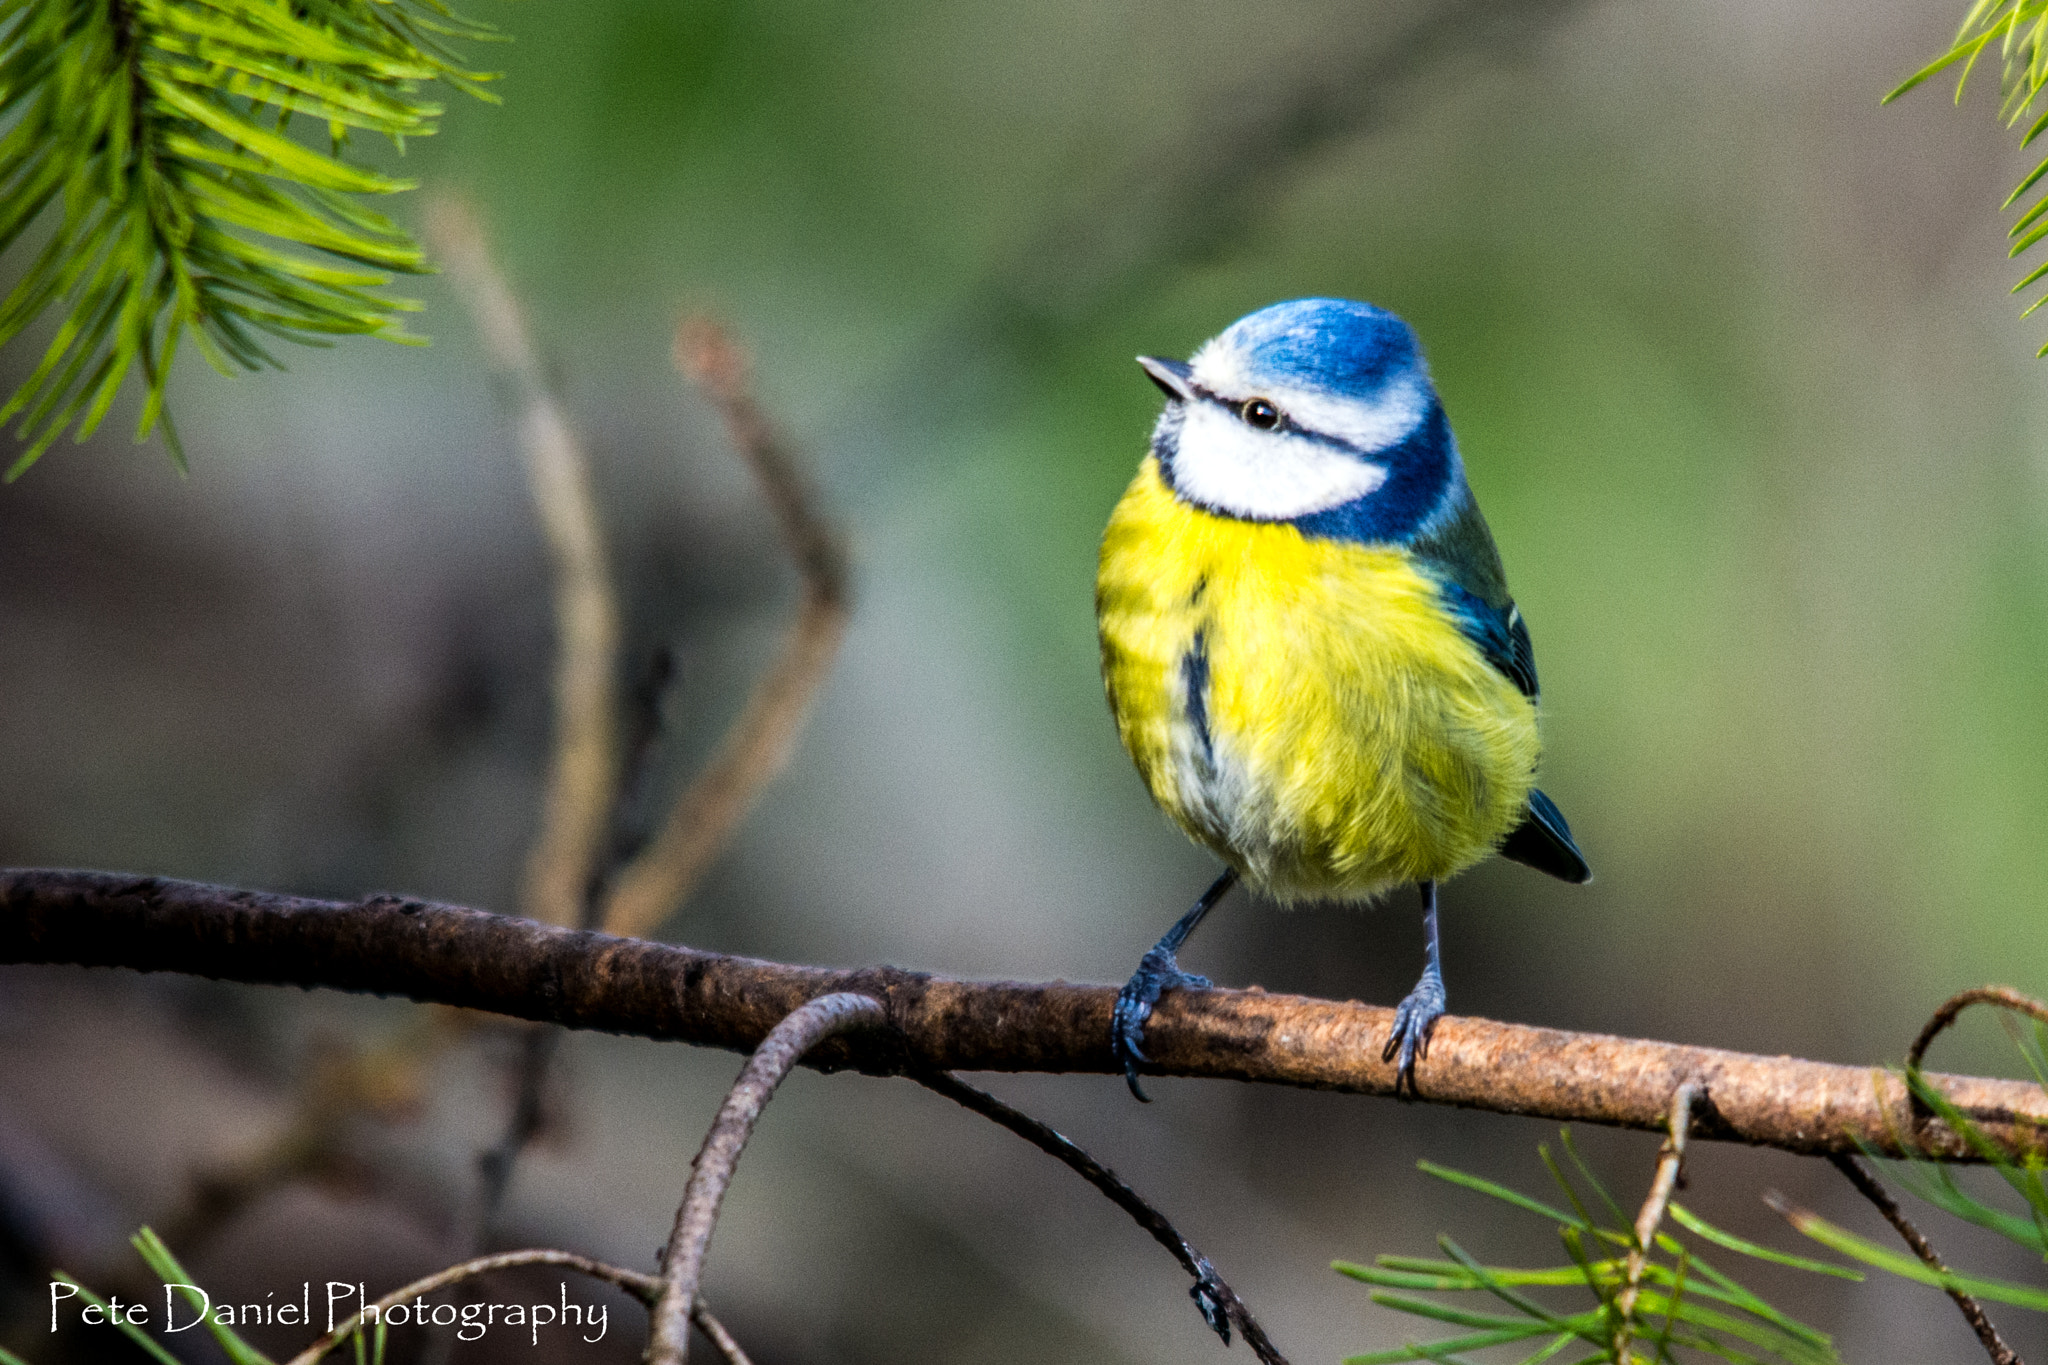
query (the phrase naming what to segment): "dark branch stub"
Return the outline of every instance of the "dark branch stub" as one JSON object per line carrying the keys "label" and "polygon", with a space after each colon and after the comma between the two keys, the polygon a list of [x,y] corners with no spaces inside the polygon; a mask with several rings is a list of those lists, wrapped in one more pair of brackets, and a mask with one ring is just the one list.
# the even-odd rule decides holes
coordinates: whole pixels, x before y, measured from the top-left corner
{"label": "dark branch stub", "polygon": [[557,1026],[531,1025],[521,1031],[512,1075],[514,1095],[505,1130],[497,1142],[477,1156],[479,1187],[477,1209],[470,1233],[470,1245],[479,1251],[487,1242],[500,1213],[519,1158],[548,1125],[547,1096],[548,1072],[563,1033]]}

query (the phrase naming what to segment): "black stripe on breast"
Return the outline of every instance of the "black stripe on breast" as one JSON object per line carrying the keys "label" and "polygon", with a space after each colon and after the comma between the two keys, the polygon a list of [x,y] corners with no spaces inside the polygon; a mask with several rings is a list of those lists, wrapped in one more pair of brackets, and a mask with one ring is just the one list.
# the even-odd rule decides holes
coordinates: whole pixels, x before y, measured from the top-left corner
{"label": "black stripe on breast", "polygon": [[1180,671],[1184,694],[1184,707],[1188,720],[1198,734],[1203,761],[1213,767],[1214,756],[1207,714],[1207,692],[1209,684],[1209,659],[1207,654],[1205,633],[1198,630],[1189,649],[1181,658]]}

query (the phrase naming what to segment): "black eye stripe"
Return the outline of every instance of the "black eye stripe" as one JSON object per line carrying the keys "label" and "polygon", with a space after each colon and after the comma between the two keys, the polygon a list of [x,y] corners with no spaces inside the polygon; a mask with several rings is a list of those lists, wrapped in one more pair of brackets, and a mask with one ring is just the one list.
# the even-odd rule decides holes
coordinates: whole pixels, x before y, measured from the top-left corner
{"label": "black eye stripe", "polygon": [[[1374,456],[1378,451],[1363,447],[1345,439],[1301,425],[1276,404],[1275,409],[1278,420],[1271,428],[1260,428],[1271,433],[1288,435],[1363,457]],[[1258,399],[1229,399],[1197,383],[1189,382],[1188,390],[1194,398],[1221,408],[1235,420],[1244,420],[1243,409],[1249,403]]]}
{"label": "black eye stripe", "polygon": [[[1203,400],[1223,408],[1235,418],[1259,430],[1294,434],[1337,444],[1343,443],[1297,425],[1284,410],[1267,398],[1256,396],[1240,399],[1228,399],[1198,384],[1190,383],[1189,387],[1193,394]],[[1261,421],[1254,416],[1253,409],[1260,406],[1272,415],[1270,421]]]}

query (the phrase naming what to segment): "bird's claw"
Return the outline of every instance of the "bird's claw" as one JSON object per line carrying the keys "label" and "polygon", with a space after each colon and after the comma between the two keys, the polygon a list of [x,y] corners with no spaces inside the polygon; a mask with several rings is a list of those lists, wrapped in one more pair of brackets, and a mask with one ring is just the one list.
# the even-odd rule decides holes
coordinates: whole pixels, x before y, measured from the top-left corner
{"label": "bird's claw", "polygon": [[1123,1070],[1131,1093],[1142,1102],[1150,1102],[1139,1084],[1138,1065],[1149,1061],[1141,1047],[1145,1026],[1164,990],[1175,988],[1207,989],[1212,985],[1207,977],[1181,972],[1172,953],[1156,947],[1144,954],[1138,969],[1120,991],[1113,1010],[1112,1049]]}
{"label": "bird's claw", "polygon": [[1436,1024],[1446,1011],[1446,995],[1441,980],[1426,976],[1398,1006],[1388,1040],[1382,1052],[1382,1061],[1398,1060],[1395,1082],[1396,1097],[1402,1095],[1404,1084],[1409,1098],[1417,1094],[1414,1072],[1416,1060],[1426,1057],[1430,1037]]}

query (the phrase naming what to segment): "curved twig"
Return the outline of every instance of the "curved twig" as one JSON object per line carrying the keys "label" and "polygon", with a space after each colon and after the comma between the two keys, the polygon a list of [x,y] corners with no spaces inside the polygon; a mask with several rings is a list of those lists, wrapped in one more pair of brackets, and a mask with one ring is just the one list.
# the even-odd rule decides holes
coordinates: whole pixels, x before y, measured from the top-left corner
{"label": "curved twig", "polygon": [[[1855,1155],[1837,1152],[1828,1159],[1868,1201],[1872,1203],[1895,1229],[1917,1257],[1933,1271],[1946,1275],[1948,1267],[1926,1238],[1906,1216],[1898,1204]],[[2023,1365],[2020,1357],[2003,1340],[1975,1297],[1954,1286],[1943,1286],[1986,1350],[1994,1365]]]}
{"label": "curved twig", "polygon": [[724,418],[733,442],[753,470],[802,576],[802,601],[777,658],[760,680],[711,761],[676,801],[650,844],[621,872],[608,895],[599,921],[609,933],[644,937],[682,905],[768,784],[787,764],[843,636],[851,603],[845,547],[781,438],[751,395],[744,355],[722,329],[705,319],[690,319],[678,329],[675,347],[676,366],[700,385]]}
{"label": "curved twig", "polygon": [[2009,987],[1992,985],[1968,989],[1948,998],[1933,1014],[1909,1048],[1906,1065],[1910,1069],[1919,1069],[1926,1052],[1938,1035],[1954,1024],[1964,1009],[1974,1004],[1992,1004],[2028,1015],[2040,1022],[2048,1023],[2048,1006]]}
{"label": "curved twig", "polygon": [[[290,1359],[287,1365],[312,1365],[358,1330],[374,1309],[379,1318],[390,1307],[478,1275],[526,1265],[558,1265],[616,1285],[651,1307],[661,1295],[662,1282],[658,1277],[617,1267],[574,1253],[552,1249],[528,1249],[473,1258],[396,1289],[364,1308]],[[725,1354],[729,1365],[751,1365],[730,1334],[699,1301],[693,1308],[693,1320]]]}
{"label": "curved twig", "polygon": [[[892,967],[847,971],[773,963],[581,931],[387,895],[349,904],[103,872],[0,870],[0,962],[44,962],[179,971],[209,978],[394,994],[566,1025],[750,1052],[789,1011],[818,995],[855,990],[884,1002],[889,1031],[828,1041],[805,1064],[895,1074],[910,1069],[1113,1073],[1109,1038],[1115,987],[1061,983],[962,982]],[[1694,1115],[1693,1139],[1742,1142],[1816,1156],[1858,1149],[1968,1162],[1983,1156],[1939,1121],[1914,1130],[1904,1080],[1872,1069],[1446,1016],[1432,1037],[1430,1103],[1662,1132],[1676,1086],[1694,1079],[1712,1099]],[[1392,1095],[1393,1067],[1378,1058],[1394,1013],[1386,1008],[1246,990],[1169,992],[1148,1026],[1147,1045],[1160,1073]],[[2048,1096],[2033,1082],[1929,1074],[1946,1098],[2014,1159],[2048,1152]]]}
{"label": "curved twig", "polygon": [[648,1365],[684,1365],[688,1331],[705,1258],[721,1202],[740,1155],[768,1099],[800,1058],[822,1039],[858,1027],[882,1022],[886,1014],[879,1000],[853,993],[840,993],[809,1001],[779,1022],[753,1054],[725,1100],[696,1158],[664,1257],[661,1295],[652,1308]]}
{"label": "curved twig", "polygon": [[1212,1263],[1184,1238],[1169,1220],[1112,1171],[1055,1129],[945,1072],[911,1072],[911,1079],[1004,1127],[1070,1167],[1122,1209],[1173,1255],[1195,1282],[1189,1293],[1208,1324],[1228,1346],[1233,1324],[1263,1365],[1287,1365],[1286,1361],[1234,1290],[1217,1274]]}

